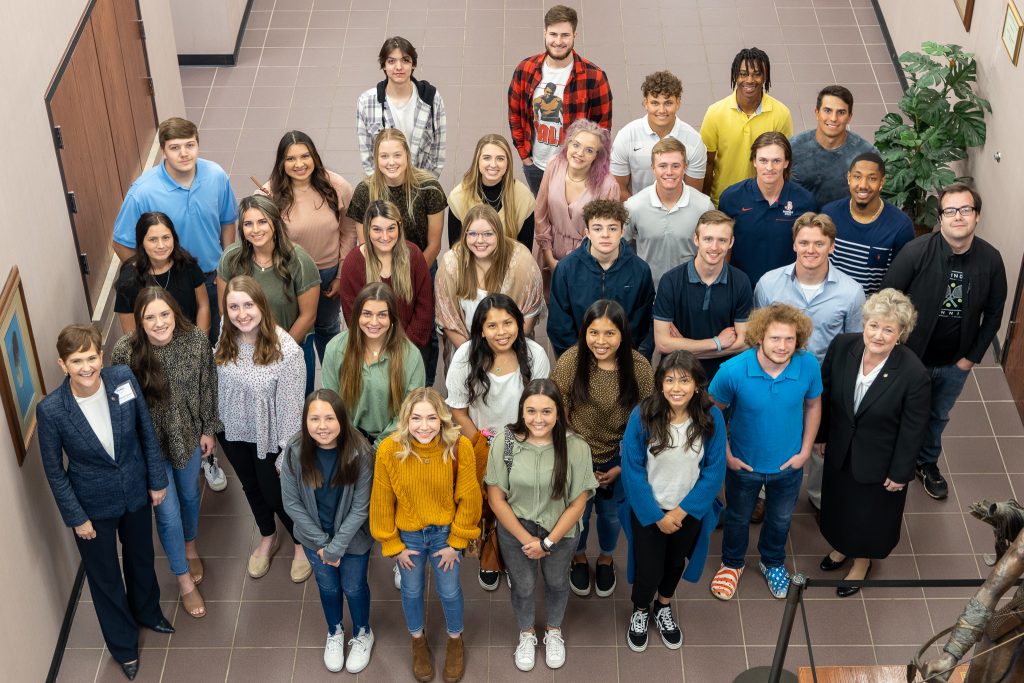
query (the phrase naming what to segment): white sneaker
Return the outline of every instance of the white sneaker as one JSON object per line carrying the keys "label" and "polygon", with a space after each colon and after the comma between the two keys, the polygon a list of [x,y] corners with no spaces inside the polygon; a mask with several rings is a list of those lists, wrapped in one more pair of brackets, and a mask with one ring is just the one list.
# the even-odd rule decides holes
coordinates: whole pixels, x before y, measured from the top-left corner
{"label": "white sneaker", "polygon": [[393,577],[394,586],[396,590],[401,590],[401,575],[397,561],[394,565],[393,569],[394,579]]}
{"label": "white sneaker", "polygon": [[221,491],[225,489],[227,485],[227,480],[223,471],[217,463],[216,456],[212,455],[207,458],[203,458],[201,465],[205,475],[209,488],[214,491]]}
{"label": "white sneaker", "polygon": [[334,635],[328,635],[324,653],[324,662],[327,669],[332,672],[340,672],[344,666],[345,661],[344,654],[344,639],[345,635],[342,627],[339,624]]}
{"label": "white sneaker", "polygon": [[360,629],[359,633],[349,641],[349,645],[350,649],[346,666],[346,670],[350,673],[357,673],[361,671],[368,665],[374,641],[373,633],[364,629]]}
{"label": "white sneaker", "polygon": [[535,662],[535,651],[538,641],[536,635],[531,632],[521,632],[519,642],[514,654],[515,663],[518,669],[522,671],[530,671],[534,668]]}
{"label": "white sneaker", "polygon": [[547,666],[552,669],[556,669],[562,667],[565,662],[565,646],[560,629],[548,629],[544,637],[545,653],[545,661]]}

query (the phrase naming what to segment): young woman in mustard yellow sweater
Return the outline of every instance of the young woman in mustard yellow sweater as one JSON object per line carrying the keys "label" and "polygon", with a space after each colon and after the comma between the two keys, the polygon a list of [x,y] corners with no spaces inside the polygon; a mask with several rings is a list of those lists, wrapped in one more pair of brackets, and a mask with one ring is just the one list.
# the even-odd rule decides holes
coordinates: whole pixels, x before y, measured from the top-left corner
{"label": "young woman in mustard yellow sweater", "polygon": [[464,673],[463,620],[464,603],[459,577],[459,565],[462,550],[479,534],[482,496],[470,442],[463,436],[439,394],[431,388],[417,388],[408,395],[400,410],[397,431],[384,439],[378,447],[370,508],[371,535],[381,543],[383,555],[396,558],[401,576],[401,600],[412,642],[414,676],[420,681],[432,681],[434,672],[431,654],[424,633],[424,592],[427,563],[431,565],[448,632],[443,680],[449,683],[459,681]]}

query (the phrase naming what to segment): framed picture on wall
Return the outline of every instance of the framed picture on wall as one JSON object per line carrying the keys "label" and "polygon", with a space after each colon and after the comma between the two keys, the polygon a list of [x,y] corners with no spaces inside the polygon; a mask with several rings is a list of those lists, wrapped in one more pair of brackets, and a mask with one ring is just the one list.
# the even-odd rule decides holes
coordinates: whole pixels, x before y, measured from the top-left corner
{"label": "framed picture on wall", "polygon": [[18,269],[14,266],[0,295],[0,373],[0,392],[19,465],[23,463],[29,445],[36,431],[36,406],[45,394],[40,364]]}
{"label": "framed picture on wall", "polygon": [[974,8],[975,0],[953,0],[956,6],[966,31],[970,31],[973,12]]}
{"label": "framed picture on wall", "polygon": [[1013,0],[1008,0],[1006,11],[1004,17],[1004,21],[1001,32],[1001,40],[1008,53],[1013,64],[1017,65],[1021,48],[1022,36],[1024,33],[1024,23],[1019,12],[1014,4]]}

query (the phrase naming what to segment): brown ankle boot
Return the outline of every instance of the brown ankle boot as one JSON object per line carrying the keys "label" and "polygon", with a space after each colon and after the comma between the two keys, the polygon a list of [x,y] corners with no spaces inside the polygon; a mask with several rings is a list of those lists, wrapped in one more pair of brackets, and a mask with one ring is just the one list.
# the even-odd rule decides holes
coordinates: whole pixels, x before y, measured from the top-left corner
{"label": "brown ankle boot", "polygon": [[413,673],[417,681],[425,682],[433,680],[434,672],[432,661],[432,657],[428,643],[425,634],[418,637],[412,637]]}
{"label": "brown ankle boot", "polygon": [[464,643],[461,635],[456,638],[446,637],[447,642],[445,662],[443,677],[446,683],[457,683],[463,677],[465,669],[465,658]]}

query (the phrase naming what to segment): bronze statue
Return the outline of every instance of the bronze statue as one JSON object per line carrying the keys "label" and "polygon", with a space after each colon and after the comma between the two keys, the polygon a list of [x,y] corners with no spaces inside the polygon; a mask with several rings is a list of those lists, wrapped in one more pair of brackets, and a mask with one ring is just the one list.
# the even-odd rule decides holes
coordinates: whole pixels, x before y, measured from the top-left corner
{"label": "bronze statue", "polygon": [[1004,593],[1019,582],[1024,572],[1024,509],[1014,499],[999,504],[984,500],[971,505],[971,515],[994,526],[996,556],[986,558],[986,564],[994,565],[991,573],[974,597],[970,600],[951,631],[942,655],[920,665],[917,660],[908,667],[907,681],[911,683],[919,668],[923,680],[947,682],[954,668],[976,643],[975,655],[970,664],[965,683],[1007,683],[1024,681],[1024,587],[1019,586],[1008,604],[996,611],[996,606]]}

